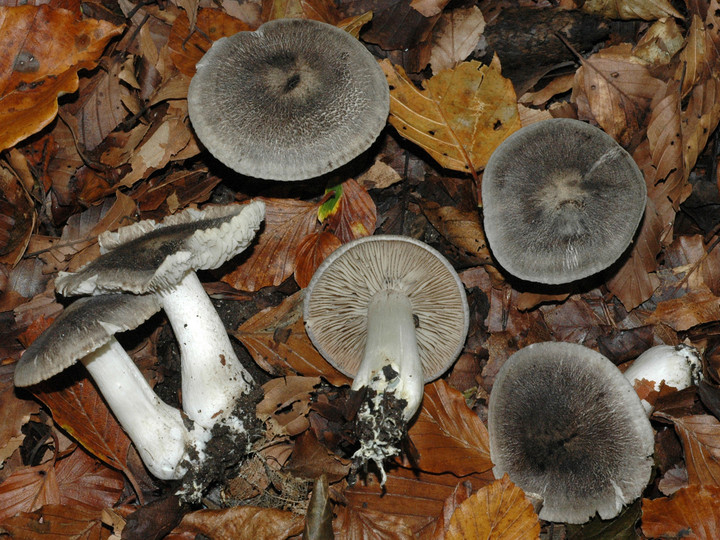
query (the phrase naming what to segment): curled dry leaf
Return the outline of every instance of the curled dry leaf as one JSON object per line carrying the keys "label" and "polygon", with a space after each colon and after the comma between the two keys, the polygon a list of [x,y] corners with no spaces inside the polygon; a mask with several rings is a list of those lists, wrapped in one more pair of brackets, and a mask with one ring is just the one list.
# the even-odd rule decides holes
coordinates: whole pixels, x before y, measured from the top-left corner
{"label": "curled dry leaf", "polygon": [[310,234],[303,239],[298,246],[296,256],[296,265],[294,275],[295,280],[300,287],[304,288],[308,286],[316,270],[329,254],[342,245],[341,240],[333,234],[327,231],[323,231]]}
{"label": "curled dry leaf", "polygon": [[300,515],[287,511],[246,506],[217,510],[201,510],[186,514],[180,524],[173,532],[178,533],[185,531],[197,534],[202,534],[214,540],[250,540],[265,539],[282,540],[301,533],[303,529],[303,519]]}
{"label": "curled dry leaf", "polygon": [[333,540],[334,536],[332,523],[333,519],[333,505],[329,498],[329,487],[326,475],[321,475],[315,482],[305,518],[305,525],[303,533],[303,540]]}
{"label": "curled dry leaf", "polygon": [[418,89],[407,76],[402,68],[393,66],[387,59],[381,62],[390,86],[390,122],[401,135],[424,149],[442,166],[453,170],[474,173],[484,167],[491,154],[504,139],[520,127],[515,93],[511,82],[501,76],[499,65],[495,62],[488,66],[475,61],[461,63],[454,69],[443,71],[424,82],[422,91]]}
{"label": "curled dry leaf", "polygon": [[[0,150],[8,148],[44,127],[55,117],[58,108],[57,97],[62,94],[74,92],[78,87],[78,70],[93,68],[109,40],[122,32],[123,28],[104,21],[92,19],[78,19],[76,15],[68,10],[51,8],[47,5],[35,6],[26,5],[15,7],[0,7],[0,50],[4,51],[0,65],[0,120],[3,130],[0,134]],[[26,38],[32,34],[32,41]]]}
{"label": "curled dry leaf", "polygon": [[677,331],[684,331],[698,325],[720,320],[720,297],[715,296],[705,285],[681,297],[659,302],[655,310],[648,318],[646,322],[650,324],[664,323]]}
{"label": "curled dry leaf", "polygon": [[661,498],[653,500],[643,499],[642,506],[642,531],[648,538],[676,538],[687,537],[702,540],[716,540],[720,527],[720,507],[717,503],[720,498],[720,487],[691,485],[678,491],[669,498]]}
{"label": "curled dry leaf", "polygon": [[267,421],[272,418],[278,427],[272,430],[277,434],[294,436],[306,430],[309,426],[307,416],[310,406],[310,395],[315,386],[320,383],[320,379],[316,377],[287,376],[279,378],[272,379],[263,385],[264,397],[257,406],[257,414],[260,419]]}
{"label": "curled dry leaf", "polygon": [[446,537],[447,540],[480,539],[491,539],[495,540],[523,538],[528,540],[539,538],[540,530],[540,523],[531,503],[525,496],[524,492],[509,480],[506,473],[503,478],[481,489],[461,505],[455,512],[450,521]]}
{"label": "curled dry leaf", "polygon": [[485,21],[481,11],[476,5],[468,8],[459,8],[443,13],[440,17],[433,30],[432,47],[430,58],[432,73],[436,74],[446,69],[451,69],[464,60],[474,51],[485,27]]}
{"label": "curled dry leaf", "polygon": [[353,179],[348,180],[325,191],[332,194],[331,198],[320,206],[318,213],[319,221],[327,223],[328,228],[344,243],[363,237],[372,235],[375,230],[377,219],[377,207],[365,188],[361,186]]}
{"label": "curled dry leaf", "polygon": [[704,25],[702,19],[696,14],[692,16],[690,28],[685,39],[684,47],[679,54],[676,71],[674,76],[675,80],[682,82],[681,93],[684,98],[699,81],[708,76],[708,70],[711,67],[708,56],[710,52],[707,47],[708,42]]}

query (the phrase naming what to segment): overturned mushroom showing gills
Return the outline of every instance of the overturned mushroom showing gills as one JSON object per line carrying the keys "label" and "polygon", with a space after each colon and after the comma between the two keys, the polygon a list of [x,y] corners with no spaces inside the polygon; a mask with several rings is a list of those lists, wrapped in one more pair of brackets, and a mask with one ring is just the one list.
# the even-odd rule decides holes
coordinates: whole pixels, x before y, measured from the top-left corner
{"label": "overturned mushroom showing gills", "polygon": [[643,215],[646,203],[646,187],[643,175],[630,155],[602,130],[580,121],[569,119],[552,119],[531,124],[508,137],[493,153],[483,174],[482,191],[485,230],[489,245],[498,263],[509,273],[523,280],[548,284],[562,284],[588,277],[612,265],[630,245]]}
{"label": "overturned mushroom showing gills", "polygon": [[148,470],[155,476],[164,480],[174,480],[184,476],[192,461],[196,464],[201,460],[204,447],[211,434],[198,425],[189,430],[179,410],[169,406],[159,399],[132,360],[115,338],[113,334],[136,328],[161,308],[154,296],[138,296],[127,294],[113,294],[83,298],[70,305],[27,349],[16,366],[14,375],[15,385],[21,387],[37,384],[63,371],[79,360],[87,369],[116,418],[133,442]]}
{"label": "overturned mushroom showing gills", "polygon": [[385,126],[389,110],[389,89],[384,75],[376,60],[360,42],[347,32],[329,24],[306,19],[275,19],[264,24],[254,32],[245,31],[217,40],[199,62],[188,92],[188,110],[193,127],[201,141],[218,160],[239,173],[261,178],[290,181],[316,177],[343,165],[367,149]]}
{"label": "overturned mushroom showing gills", "polygon": [[469,313],[464,288],[456,272],[445,258],[429,246],[412,238],[379,235],[364,238],[347,243],[331,254],[316,271],[306,291],[304,317],[307,332],[318,351],[337,369],[353,378],[352,390],[366,390],[366,397],[357,415],[357,431],[361,445],[354,457],[357,463],[376,462],[384,482],[383,460],[399,453],[399,445],[422,400],[424,383],[434,380],[447,370],[462,350],[468,329]]}
{"label": "overturned mushroom showing gills", "polygon": [[249,246],[264,217],[264,203],[255,201],[248,204],[209,207],[202,210],[189,209],[167,218],[159,224],[151,220],[142,221],[114,232],[103,233],[99,238],[102,255],[75,273],[58,273],[56,289],[64,295],[126,291],[138,294],[155,293],[171,324],[180,348],[183,408],[191,419],[208,428],[223,421],[240,434],[247,429],[242,420],[233,415],[237,399],[252,390],[252,377],[238,360],[223,324],[194,270],[216,268]]}
{"label": "overturned mushroom showing gills", "polygon": [[501,368],[494,383],[489,400],[488,422],[491,458],[495,464],[494,473],[498,479],[505,473],[526,492],[540,496],[544,502],[538,517],[546,520],[573,523],[586,523],[596,512],[605,520],[619,515],[623,506],[639,497],[650,479],[654,446],[654,433],[640,400],[633,388],[617,367],[601,354],[578,344],[548,342],[530,345],[513,354]]}

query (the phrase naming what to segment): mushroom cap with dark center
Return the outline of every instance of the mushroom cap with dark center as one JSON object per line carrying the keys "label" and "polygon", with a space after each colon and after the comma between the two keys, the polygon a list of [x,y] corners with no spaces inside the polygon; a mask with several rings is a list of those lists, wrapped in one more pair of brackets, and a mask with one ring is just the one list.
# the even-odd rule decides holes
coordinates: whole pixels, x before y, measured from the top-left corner
{"label": "mushroom cap with dark center", "polygon": [[581,121],[561,118],[538,122],[521,129],[506,139],[493,153],[483,174],[482,187],[485,232],[491,249],[499,264],[511,274],[524,280],[548,284],[566,283],[590,276],[608,267],[619,258],[631,243],[644,212],[646,201],[646,186],[643,175],[630,155],[602,130]]}
{"label": "mushroom cap with dark center", "polygon": [[597,512],[604,520],[616,516],[624,504],[639,497],[650,479],[654,446],[654,433],[640,400],[633,388],[617,367],[601,354],[578,344],[549,342],[530,345],[513,354],[500,369],[490,395],[488,417],[491,459],[495,463],[494,474],[499,478],[505,473],[526,492],[537,494],[545,499],[539,515],[543,520],[584,523]]}
{"label": "mushroom cap with dark center", "polygon": [[151,295],[109,294],[82,298],[73,303],[63,311],[45,331],[25,351],[15,367],[14,380],[16,386],[21,387],[36,384],[61,372],[110,341],[116,333],[134,329],[160,310],[157,298]]}
{"label": "mushroom cap with dark center", "polygon": [[370,52],[350,34],[334,26],[313,20],[295,19],[275,19],[264,24],[254,32],[246,31],[216,41],[198,64],[188,92],[188,108],[193,127],[201,141],[218,160],[240,173],[260,178],[280,180],[301,180],[321,175],[346,163],[368,148],[386,124],[389,108],[389,89],[383,72]]}
{"label": "mushroom cap with dark center", "polygon": [[402,236],[378,235],[358,239],[341,246],[326,259],[316,271],[306,291],[304,318],[308,334],[318,351],[337,369],[350,377],[354,377],[363,358],[366,343],[368,306],[375,293],[385,290],[395,290],[404,293],[410,301],[415,322],[416,337],[426,383],[432,381],[444,373],[461,352],[468,331],[469,311],[464,288],[457,274],[448,261],[434,249],[420,241]]}
{"label": "mushroom cap with dark center", "polygon": [[125,291],[140,294],[168,289],[179,283],[188,272],[201,269],[215,269],[244,249],[252,240],[264,216],[264,205],[257,201],[244,205],[211,206],[202,210],[188,209],[167,218],[160,223],[147,220],[100,235],[99,240],[103,254],[74,273],[61,272],[56,279],[56,289],[64,295]]}

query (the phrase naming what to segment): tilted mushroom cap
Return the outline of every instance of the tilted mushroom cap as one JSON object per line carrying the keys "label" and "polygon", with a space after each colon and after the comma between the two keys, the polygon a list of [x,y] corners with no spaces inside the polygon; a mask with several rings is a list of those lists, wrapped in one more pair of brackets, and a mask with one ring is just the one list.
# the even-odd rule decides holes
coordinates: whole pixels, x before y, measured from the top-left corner
{"label": "tilted mushroom cap", "polygon": [[157,291],[173,287],[190,271],[201,269],[214,269],[245,249],[251,242],[264,217],[264,203],[257,201],[247,204],[208,207],[202,210],[187,209],[165,219],[162,223],[146,220],[120,229],[116,232],[107,232],[100,235],[99,241],[103,255],[83,267],[76,273],[60,272],[56,280],[56,289],[64,295],[125,291],[140,294]]}
{"label": "tilted mushroom cap", "polygon": [[81,359],[108,343],[116,333],[134,329],[161,309],[155,296],[123,294],[109,294],[79,299],[64,310],[55,320],[52,325],[29,346],[16,365],[14,376],[15,385],[19,387],[34,385],[63,371]]}
{"label": "tilted mushroom cap", "polygon": [[329,362],[346,375],[354,377],[357,372],[365,350],[368,306],[375,293],[389,289],[405,293],[412,305],[418,349],[426,382],[434,380],[446,371],[462,350],[469,326],[469,312],[464,288],[456,272],[445,258],[430,246],[412,238],[388,235],[378,235],[358,239],[341,246],[326,259],[315,273],[307,289],[304,316],[307,331],[314,345]]}
{"label": "tilted mushroom cap", "polygon": [[620,257],[630,244],[643,215],[646,202],[646,185],[642,174],[630,155],[602,130],[580,121],[569,119],[552,119],[531,124],[508,137],[493,153],[483,174],[482,189],[485,233],[495,258],[509,273],[524,280],[549,284],[566,283],[590,276],[608,267]]}
{"label": "tilted mushroom cap", "polygon": [[334,26],[317,21],[300,19],[275,19],[264,24],[254,32],[245,31],[216,41],[198,64],[188,92],[188,108],[193,127],[201,141],[218,160],[240,173],[261,178],[280,180],[301,180],[321,175],[346,163],[368,148],[386,124],[389,108],[389,89],[382,70],[372,55],[353,36]]}
{"label": "tilted mushroom cap", "polygon": [[639,497],[650,479],[654,444],[654,434],[641,402],[631,385],[615,365],[599,353],[578,344],[548,342],[530,345],[513,354],[500,369],[490,395],[488,416],[491,459],[495,464],[494,473],[499,479],[505,472],[523,490],[545,498],[539,515],[543,520],[584,523],[597,512],[603,520],[616,516],[624,505]]}

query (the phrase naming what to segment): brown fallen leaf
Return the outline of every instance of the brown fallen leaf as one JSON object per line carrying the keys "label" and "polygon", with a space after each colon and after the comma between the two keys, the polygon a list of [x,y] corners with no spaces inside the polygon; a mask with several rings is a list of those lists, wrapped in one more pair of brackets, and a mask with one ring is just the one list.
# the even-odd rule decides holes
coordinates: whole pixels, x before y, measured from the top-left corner
{"label": "brown fallen leaf", "polygon": [[29,195],[13,175],[5,167],[0,167],[0,263],[6,264],[12,267],[17,264],[25,251],[35,226],[36,216],[32,201]]}
{"label": "brown fallen leaf", "polygon": [[668,64],[675,54],[682,48],[684,41],[681,28],[673,18],[666,18],[657,21],[648,29],[633,48],[633,54],[647,63],[652,66],[659,66]]}
{"label": "brown fallen leaf", "polygon": [[613,19],[634,19],[655,20],[664,17],[674,17],[679,19],[683,18],[667,0],[588,0],[582,6],[583,11],[600,15]]}
{"label": "brown fallen leaf", "polygon": [[374,202],[366,190],[353,179],[349,179],[344,182],[326,190],[326,196],[332,194],[329,200],[322,204],[318,211],[318,217],[320,221],[326,223],[328,228],[343,243],[374,234],[377,220],[377,210]]}
{"label": "brown fallen leaf", "polygon": [[682,81],[681,92],[684,98],[698,82],[707,76],[708,71],[712,68],[708,60],[711,60],[710,53],[708,49],[708,40],[702,19],[696,13],[692,17],[690,26],[685,39],[684,46],[678,56],[676,70],[674,76],[675,80]]}
{"label": "brown fallen leaf", "polygon": [[487,66],[475,61],[461,63],[455,69],[443,71],[425,81],[422,90],[417,89],[407,76],[402,68],[393,66],[387,59],[380,63],[389,82],[391,100],[389,121],[401,135],[424,149],[442,166],[450,169],[474,174],[485,166],[491,154],[504,139],[520,127],[516,98],[511,82],[501,76],[498,61]]}
{"label": "brown fallen leaf", "polygon": [[433,529],[427,528],[424,530],[423,540],[441,540],[445,539],[452,516],[460,505],[464,502],[471,496],[472,492],[470,484],[464,482],[458,484],[453,492],[446,499],[441,513],[437,518]]}
{"label": "brown fallen leaf", "polygon": [[421,411],[417,419],[410,428],[408,434],[419,455],[417,466],[421,470],[432,473],[451,473],[459,477],[487,471],[492,468],[489,451],[489,442],[487,429],[478,416],[466,405],[463,395],[441,379],[426,386]]}
{"label": "brown fallen leaf", "polygon": [[101,510],[91,510],[64,504],[48,504],[32,512],[22,512],[2,522],[2,529],[14,538],[22,538],[26,540],[42,540],[50,537],[61,538],[102,538],[103,524],[101,520]]}
{"label": "brown fallen leaf", "polygon": [[329,364],[316,350],[311,343],[304,329],[302,315],[304,292],[300,291],[285,299],[279,306],[263,310],[245,322],[232,334],[243,343],[258,364],[267,371],[276,375],[291,375],[300,374],[311,377],[320,376],[337,386],[349,383],[349,379]]}
{"label": "brown fallen leaf", "polygon": [[334,534],[336,538],[379,540],[414,540],[416,536],[407,522],[402,516],[394,515],[383,512],[353,507],[337,506],[335,512],[337,517],[333,522]]}
{"label": "brown fallen leaf", "polygon": [[264,224],[254,244],[246,251],[250,254],[236,269],[222,277],[222,281],[239,290],[254,292],[266,286],[277,286],[294,273],[296,260],[295,255],[301,240],[318,228],[317,213],[318,204],[290,199],[259,198],[267,205]]}
{"label": "brown fallen leaf", "polygon": [[320,382],[320,378],[316,377],[287,376],[272,379],[263,385],[264,397],[257,406],[257,416],[264,421],[271,419],[276,423],[277,428],[272,428],[275,435],[279,431],[284,435],[294,436],[304,431],[310,426],[306,417],[310,407],[310,397],[313,390]]}
{"label": "brown fallen leaf", "polygon": [[485,27],[485,20],[480,10],[476,5],[466,8],[458,8],[443,13],[438,20],[433,30],[430,64],[434,75],[446,69],[455,68],[457,64],[465,60],[475,49]]}
{"label": "brown fallen leaf", "polygon": [[521,489],[511,482],[506,473],[503,478],[481,489],[461,505],[455,512],[450,520],[446,540],[461,540],[470,538],[499,540],[504,539],[525,539],[529,540],[539,538],[540,534],[540,523],[532,505]]}
{"label": "brown fallen leaf", "polygon": [[263,21],[267,21],[279,18],[300,18],[317,20],[331,24],[335,24],[339,22],[341,18],[332,0],[264,0],[262,3],[262,11],[261,16]]}
{"label": "brown fallen leaf", "polygon": [[704,286],[708,288],[714,294],[720,294],[720,251],[716,248],[708,252],[701,235],[689,235],[678,237],[664,252],[664,266],[671,268],[674,273],[682,277],[684,286],[691,291]]}
{"label": "brown fallen leaf", "polygon": [[310,234],[302,239],[297,249],[294,276],[296,282],[302,289],[308,286],[315,272],[325,258],[342,245],[341,240],[329,231],[322,231]]}
{"label": "brown fallen leaf", "polygon": [[436,202],[428,200],[423,200],[420,205],[423,212],[435,229],[452,244],[458,248],[467,256],[471,257],[474,264],[487,265],[494,265],[481,222],[478,211],[463,211],[454,206],[441,206]]}
{"label": "brown fallen leaf", "polygon": [[92,68],[109,41],[123,31],[123,27],[95,19],[80,19],[70,11],[62,9],[54,9],[47,5],[35,6],[26,5],[15,7],[0,7],[0,50],[4,51],[0,65],[0,125],[4,126],[0,137],[0,150],[8,148],[50,123],[57,113],[57,97],[62,94],[74,92],[78,87],[78,70]]}
{"label": "brown fallen leaf", "polygon": [[305,518],[305,525],[303,533],[303,540],[333,540],[334,537],[332,524],[333,520],[333,505],[329,497],[329,485],[326,475],[321,475],[315,482]]}
{"label": "brown fallen leaf", "polygon": [[677,538],[686,537],[701,540],[716,540],[720,529],[720,507],[717,503],[720,498],[720,488],[716,486],[699,486],[695,485],[680,489],[671,498],[643,499],[642,504],[642,531],[647,537],[656,538]]}
{"label": "brown fallen leaf", "polygon": [[655,310],[648,318],[646,322],[650,324],[663,323],[678,331],[684,331],[696,326],[720,319],[720,298],[711,293],[707,287],[703,286],[679,298],[659,302]]}
{"label": "brown fallen leaf", "polygon": [[303,529],[303,517],[291,512],[272,509],[245,506],[218,510],[199,510],[185,515],[179,526],[175,529],[168,538],[183,531],[204,535],[216,540],[282,540],[301,533]]}
{"label": "brown fallen leaf", "polygon": [[305,478],[315,479],[325,475],[330,482],[336,482],[347,476],[350,470],[351,460],[341,458],[330,452],[327,448],[320,444],[313,432],[309,430],[301,434],[295,441],[295,446],[289,462],[285,466],[285,470],[291,474]]}

